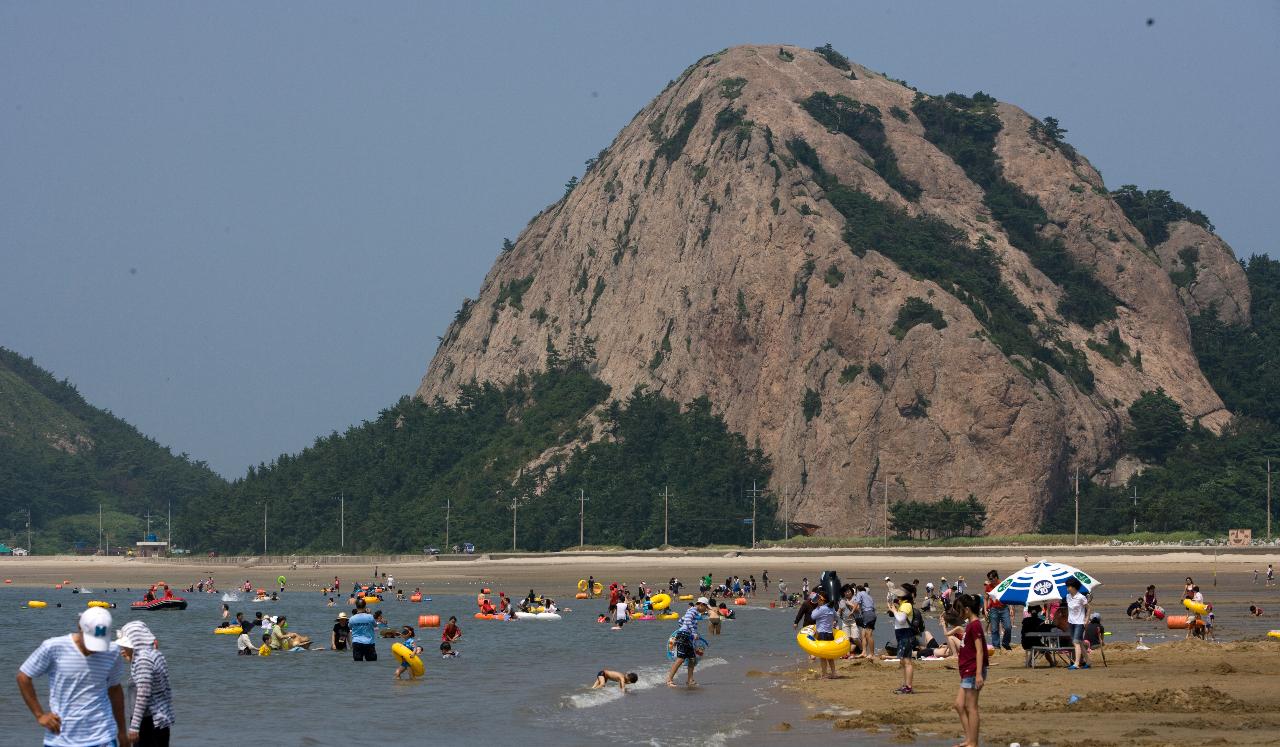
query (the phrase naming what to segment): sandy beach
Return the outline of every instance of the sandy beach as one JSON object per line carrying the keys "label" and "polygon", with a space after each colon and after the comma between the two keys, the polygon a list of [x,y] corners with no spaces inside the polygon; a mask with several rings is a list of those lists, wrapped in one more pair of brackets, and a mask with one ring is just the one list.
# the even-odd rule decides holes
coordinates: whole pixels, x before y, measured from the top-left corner
{"label": "sandy beach", "polygon": [[[1255,639],[1226,643],[1180,641],[1155,645],[1148,651],[1137,651],[1131,642],[1107,646],[1107,667],[1096,657],[1093,670],[1069,671],[1061,667],[1025,669],[1021,650],[994,655],[981,700],[982,737],[985,744],[1057,745],[1061,747],[1100,747],[1104,745],[1229,744],[1280,744],[1280,691],[1270,685],[1280,668],[1280,641]],[[836,664],[841,680],[817,680],[817,670],[792,673],[790,685],[822,706],[808,718],[830,719],[835,730],[888,731],[900,742],[939,737],[961,739],[958,720],[952,708],[959,682],[955,660],[918,662],[914,696],[892,694],[902,679],[897,663],[850,661]],[[1080,696],[1077,703],[1067,704],[1072,694]]]}
{"label": "sandy beach", "polygon": [[[995,655],[982,701],[984,742],[995,744],[1088,745],[1181,743],[1280,744],[1280,691],[1268,686],[1280,671],[1280,641],[1264,637],[1267,629],[1280,628],[1280,587],[1265,586],[1265,569],[1272,556],[1180,550],[1128,554],[1101,547],[1033,551],[1020,548],[949,554],[779,552],[695,557],[653,553],[546,556],[378,564],[378,570],[395,576],[399,585],[443,593],[487,585],[514,590],[532,587],[568,598],[581,578],[662,584],[673,575],[696,587],[696,577],[709,572],[719,580],[729,574],[760,576],[766,568],[774,584],[783,578],[794,591],[803,576],[815,580],[825,568],[837,570],[844,581],[870,581],[878,591],[886,574],[899,581],[965,577],[974,588],[989,567],[1007,574],[1043,557],[1078,565],[1102,580],[1093,605],[1113,634],[1106,649],[1108,666],[1085,671],[1024,667],[1021,649]],[[886,731],[905,741],[957,738],[958,722],[950,707],[959,683],[954,660],[921,663],[916,676],[916,696],[892,695],[901,678],[896,662],[839,661],[840,681],[816,680],[816,666],[799,666],[784,673],[784,679],[813,705],[792,719],[828,719],[833,729]],[[65,558],[6,558],[0,561],[0,575],[50,601],[67,592],[52,587],[64,581],[91,588],[135,587],[163,579],[182,587],[210,574],[225,588],[248,581],[268,587],[277,575],[287,575],[289,590],[314,591],[338,575],[344,584],[373,577],[374,565],[357,558],[319,566],[245,565],[184,561]],[[1194,577],[1217,608],[1218,643],[1182,640],[1183,634],[1154,621],[1129,621],[1122,612],[1149,582],[1157,585],[1163,604],[1176,607],[1185,575]],[[789,611],[777,610],[778,636],[792,636]],[[1251,618],[1246,610],[1251,603],[1268,610],[1262,618]],[[767,607],[774,595],[761,592],[750,604]],[[1135,649],[1140,635],[1151,650]],[[1253,583],[1253,570],[1263,571],[1263,580]],[[877,630],[879,646],[886,640],[885,630]]]}

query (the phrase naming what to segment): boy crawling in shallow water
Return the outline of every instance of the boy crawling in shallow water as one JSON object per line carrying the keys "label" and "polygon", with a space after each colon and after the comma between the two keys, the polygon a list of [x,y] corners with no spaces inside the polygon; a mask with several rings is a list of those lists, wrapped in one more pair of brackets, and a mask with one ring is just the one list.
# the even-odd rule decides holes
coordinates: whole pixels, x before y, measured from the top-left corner
{"label": "boy crawling in shallow water", "polygon": [[600,670],[597,674],[594,684],[592,685],[592,689],[598,689],[606,687],[608,682],[612,681],[617,683],[621,691],[625,692],[626,684],[633,684],[638,681],[638,676],[635,672],[624,674],[616,671],[608,670]]}

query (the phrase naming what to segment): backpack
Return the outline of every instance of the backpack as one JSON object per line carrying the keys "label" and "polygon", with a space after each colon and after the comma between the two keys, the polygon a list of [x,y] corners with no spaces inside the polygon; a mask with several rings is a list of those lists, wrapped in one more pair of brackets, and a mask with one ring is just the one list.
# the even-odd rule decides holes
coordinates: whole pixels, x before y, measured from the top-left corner
{"label": "backpack", "polygon": [[912,615],[910,623],[912,631],[916,635],[922,635],[925,631],[925,625],[924,620],[919,608],[913,605]]}

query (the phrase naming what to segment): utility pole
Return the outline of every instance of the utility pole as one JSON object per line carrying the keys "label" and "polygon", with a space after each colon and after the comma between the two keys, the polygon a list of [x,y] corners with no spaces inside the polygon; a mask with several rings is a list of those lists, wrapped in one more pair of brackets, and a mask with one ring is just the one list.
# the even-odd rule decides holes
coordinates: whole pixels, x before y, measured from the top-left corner
{"label": "utility pole", "polygon": [[1078,546],[1079,542],[1078,538],[1079,532],[1079,467],[1075,469],[1074,485],[1075,507],[1074,538],[1074,544]]}
{"label": "utility pole", "polygon": [[149,510],[145,516],[146,522],[146,533],[144,539],[149,539],[151,535],[150,529],[151,525],[151,514]]}
{"label": "utility pole", "polygon": [[1137,489],[1136,482],[1133,487],[1133,516],[1132,533],[1136,534],[1137,501],[1138,501]]}
{"label": "utility pole", "polygon": [[444,550],[447,552],[450,547],[449,541],[450,531],[451,500],[451,497],[447,497],[446,502],[446,532],[444,546]]}
{"label": "utility pole", "polygon": [[889,515],[888,517],[889,500],[888,489],[889,487],[887,479],[883,481],[884,489],[883,488],[884,503],[884,547],[887,548],[889,540]]}
{"label": "utility pole", "polygon": [[1271,461],[1268,457],[1266,465],[1267,473],[1267,541],[1270,542],[1272,537],[1271,524]]}
{"label": "utility pole", "polygon": [[167,503],[167,536],[166,543],[168,552],[172,552],[172,534],[171,511],[171,499]]}
{"label": "utility pole", "polygon": [[99,505],[99,549],[101,553],[103,544],[103,507],[101,503]]}
{"label": "utility pole", "polygon": [[789,484],[784,484],[784,540],[789,539]]}
{"label": "utility pole", "polygon": [[263,526],[263,553],[264,559],[267,554],[267,505],[264,501]]}
{"label": "utility pole", "polygon": [[340,499],[340,550],[345,549],[345,495],[344,491],[340,491],[339,501]]}
{"label": "utility pole", "polygon": [[756,531],[757,503],[760,491],[757,486],[757,482],[753,480],[753,484],[750,493],[752,500],[752,514],[751,521],[752,531],[751,530],[752,537],[751,546],[754,550],[756,546]]}
{"label": "utility pole", "polygon": [[518,496],[513,495],[511,508],[513,516],[512,531],[512,552],[516,552],[517,542],[517,526],[518,504]]}
{"label": "utility pole", "polygon": [[32,520],[31,510],[29,506],[26,510],[26,524],[28,541],[27,544],[27,550],[29,555],[34,555],[31,524]]}
{"label": "utility pole", "polygon": [[669,527],[669,492],[667,486],[664,485],[664,491],[663,495],[664,499],[664,546],[669,546],[669,535],[668,531]]}
{"label": "utility pole", "polygon": [[584,523],[585,501],[584,489],[580,488],[580,535],[579,548],[581,549],[584,545]]}

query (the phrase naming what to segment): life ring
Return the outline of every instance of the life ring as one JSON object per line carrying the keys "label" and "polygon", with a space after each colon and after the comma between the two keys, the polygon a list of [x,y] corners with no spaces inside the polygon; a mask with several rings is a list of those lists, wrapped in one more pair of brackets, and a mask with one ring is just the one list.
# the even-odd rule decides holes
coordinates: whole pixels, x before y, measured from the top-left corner
{"label": "life ring", "polygon": [[537,607],[530,607],[530,611],[534,613],[542,613],[546,612],[545,607],[539,606]]}
{"label": "life ring", "polygon": [[417,593],[410,594],[409,601],[415,603],[419,603],[423,601],[422,595]]}
{"label": "life ring", "polygon": [[379,602],[382,600],[376,596],[365,596],[361,599],[367,604],[374,604]]}
{"label": "life ring", "polygon": [[797,642],[804,651],[818,658],[827,659],[839,659],[847,655],[851,649],[851,643],[843,629],[838,629],[833,632],[834,639],[829,641],[819,641],[814,638],[815,632],[815,626],[806,626],[797,633]]}
{"label": "life ring", "polygon": [[1266,634],[1270,637],[1280,639],[1280,630],[1271,630]]}
{"label": "life ring", "polygon": [[674,612],[670,612],[657,615],[657,619],[662,620],[672,620],[679,619],[680,615]]}
{"label": "life ring", "polygon": [[681,601],[692,601],[694,598],[692,594],[682,594],[684,595],[679,595],[678,599]]}
{"label": "life ring", "polygon": [[580,592],[575,595],[575,599],[588,599],[589,595],[585,592]]}
{"label": "life ring", "polygon": [[407,664],[413,677],[419,677],[423,675],[425,670],[422,660],[415,653],[402,643],[397,642],[391,645],[391,651],[397,660],[403,664]]}
{"label": "life ring", "polygon": [[27,602],[27,607],[37,609],[45,608],[48,604],[46,602],[38,600],[31,600]]}
{"label": "life ring", "polygon": [[215,628],[213,632],[216,634],[229,635],[238,635],[243,632],[241,626],[231,626],[229,627],[223,627]]}
{"label": "life ring", "polygon": [[580,592],[586,592],[588,589],[588,581],[585,579],[580,579],[577,583],[577,587]]}
{"label": "life ring", "polygon": [[600,582],[596,582],[592,589],[593,594],[597,596],[601,594],[603,590],[603,586]]}
{"label": "life ring", "polygon": [[94,607],[103,608],[110,608],[110,603],[105,601],[99,600],[92,600],[87,603],[87,607],[94,608]]}
{"label": "life ring", "polygon": [[661,611],[667,609],[671,603],[671,597],[665,593],[660,593],[652,596],[650,599],[652,609],[656,611]]}
{"label": "life ring", "polygon": [[740,597],[735,599],[734,600],[734,604],[739,606],[746,605],[749,601],[744,597]]}
{"label": "life ring", "polygon": [[1209,610],[1207,604],[1196,602],[1190,599],[1183,599],[1183,606],[1189,611],[1196,614],[1207,614]]}
{"label": "life ring", "polygon": [[286,585],[286,577],[282,575],[281,575],[277,577],[278,584],[282,587]]}

